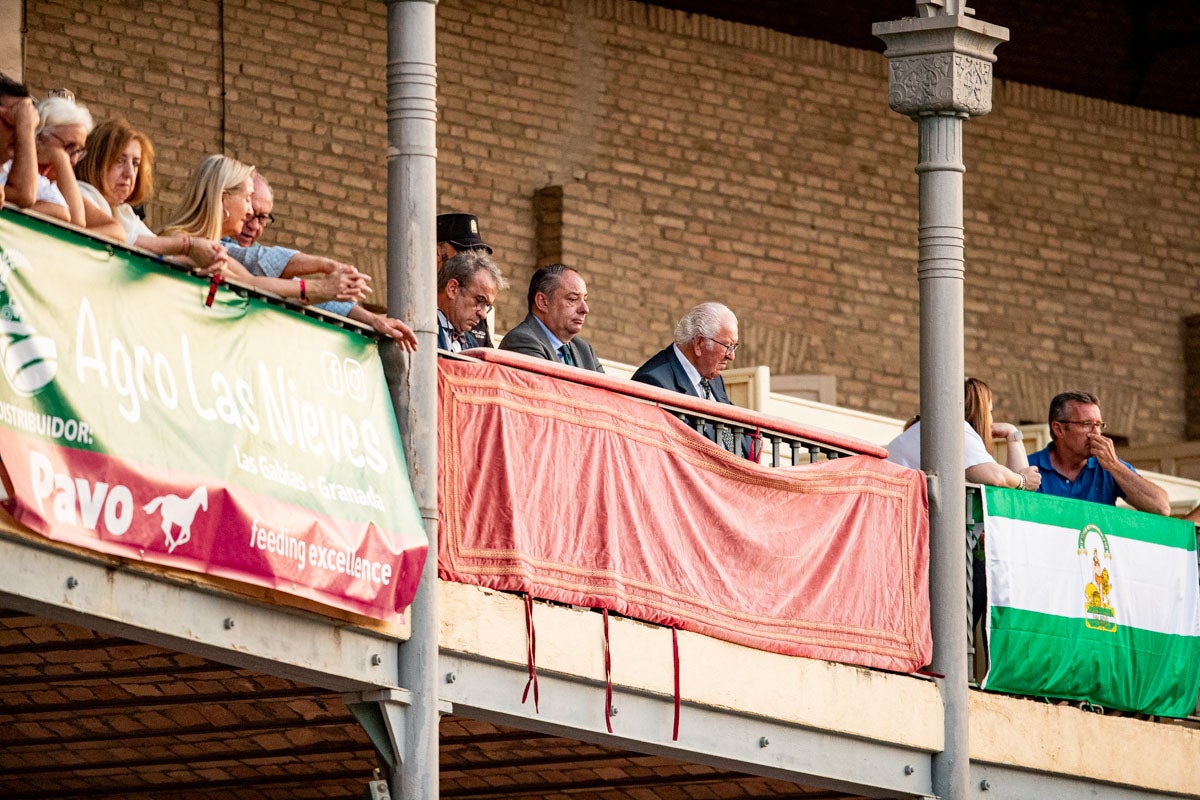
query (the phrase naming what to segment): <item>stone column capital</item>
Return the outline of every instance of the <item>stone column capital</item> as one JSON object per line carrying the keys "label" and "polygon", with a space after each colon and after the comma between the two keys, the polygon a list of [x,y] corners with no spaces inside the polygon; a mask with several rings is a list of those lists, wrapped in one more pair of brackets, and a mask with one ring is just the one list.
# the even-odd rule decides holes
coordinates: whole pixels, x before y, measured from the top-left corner
{"label": "stone column capital", "polygon": [[982,115],[991,110],[992,68],[995,47],[1008,40],[1008,30],[964,15],[940,15],[930,17],[912,18],[873,24],[872,33],[887,44],[885,55],[889,61],[889,105],[893,110],[911,117],[933,114]]}

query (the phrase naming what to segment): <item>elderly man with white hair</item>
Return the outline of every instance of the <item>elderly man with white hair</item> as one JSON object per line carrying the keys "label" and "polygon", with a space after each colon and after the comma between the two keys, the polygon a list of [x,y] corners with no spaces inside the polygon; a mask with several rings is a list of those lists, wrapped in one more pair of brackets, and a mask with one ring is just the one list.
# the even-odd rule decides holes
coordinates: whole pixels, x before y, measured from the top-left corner
{"label": "elderly man with white hair", "polygon": [[[681,318],[675,327],[673,344],[658,352],[637,369],[631,379],[679,392],[732,405],[720,374],[734,358],[738,344],[738,322],[732,311],[721,303],[707,302],[694,307]],[[711,425],[706,427],[706,436],[718,442]],[[733,449],[727,432],[723,438],[726,449]],[[749,451],[743,439],[743,452]]]}
{"label": "elderly man with white hair", "polygon": [[698,305],[687,312],[677,323],[674,333],[674,343],[651,357],[631,376],[635,380],[679,392],[730,404],[720,373],[734,360],[738,342],[738,322],[732,311],[720,303],[711,302]]}

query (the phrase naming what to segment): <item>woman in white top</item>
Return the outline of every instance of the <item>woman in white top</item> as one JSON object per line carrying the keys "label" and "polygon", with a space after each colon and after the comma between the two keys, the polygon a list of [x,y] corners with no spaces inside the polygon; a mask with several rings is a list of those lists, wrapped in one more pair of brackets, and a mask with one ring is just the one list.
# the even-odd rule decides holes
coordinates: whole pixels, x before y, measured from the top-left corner
{"label": "woman in white top", "polygon": [[132,207],[148,200],[153,190],[153,172],[154,150],[148,137],[133,128],[121,117],[97,125],[86,138],[86,152],[74,168],[81,192],[87,201],[116,218],[122,229],[120,239],[126,243],[204,269],[219,267],[226,258],[225,247],[217,241],[180,233],[168,236],[156,236],[136,214]]}
{"label": "woman in white top", "polygon": [[[1040,485],[1041,477],[1036,467],[1029,466],[1020,431],[1010,423],[997,423],[992,420],[992,392],[986,383],[976,378],[968,378],[965,383],[964,462],[967,482],[1036,491]],[[915,469],[920,469],[920,419],[915,419],[888,446],[889,455],[888,460]],[[1004,438],[1008,444],[1005,465],[997,463],[992,453],[992,439]]]}

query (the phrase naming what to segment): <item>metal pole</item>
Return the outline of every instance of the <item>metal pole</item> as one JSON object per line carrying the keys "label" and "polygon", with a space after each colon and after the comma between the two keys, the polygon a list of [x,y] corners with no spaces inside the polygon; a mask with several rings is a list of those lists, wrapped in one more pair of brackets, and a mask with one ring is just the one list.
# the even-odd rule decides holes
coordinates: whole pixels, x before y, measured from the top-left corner
{"label": "metal pole", "polygon": [[437,415],[435,247],[436,179],[436,0],[386,0],[388,33],[387,87],[388,141],[388,242],[387,253],[389,314],[405,320],[417,334],[419,349],[412,357],[405,360],[394,346],[388,348],[389,384],[408,463],[411,485],[424,522],[430,548],[415,601],[409,610],[412,637],[399,648],[399,684],[411,693],[411,706],[406,710],[396,766],[389,781],[393,796],[410,800],[435,800],[439,796],[437,546]]}
{"label": "metal pole", "polygon": [[965,563],[963,336],[963,236],[961,148],[962,117],[935,114],[918,119],[919,176],[918,279],[920,294],[920,357],[922,469],[929,475],[931,616],[934,648],[931,669],[941,675],[947,749],[933,757],[934,792],[941,798],[965,798],[969,780],[966,599],[964,567]]}
{"label": "metal pole", "polygon": [[[991,101],[991,67],[994,47],[1007,39],[1007,30],[945,11],[937,1],[918,3],[919,18],[876,24],[872,32],[888,43],[890,107],[918,122],[919,219],[918,224],[918,280],[920,292],[920,361],[922,465],[928,476],[930,519],[930,590],[933,649],[932,671],[944,676],[938,680],[944,708],[945,746],[933,759],[933,791],[943,800],[965,800],[971,794],[968,730],[968,636],[964,457],[963,316],[964,250],[962,192],[962,124],[970,116],[989,112]],[[957,2],[945,4],[957,12]]]}

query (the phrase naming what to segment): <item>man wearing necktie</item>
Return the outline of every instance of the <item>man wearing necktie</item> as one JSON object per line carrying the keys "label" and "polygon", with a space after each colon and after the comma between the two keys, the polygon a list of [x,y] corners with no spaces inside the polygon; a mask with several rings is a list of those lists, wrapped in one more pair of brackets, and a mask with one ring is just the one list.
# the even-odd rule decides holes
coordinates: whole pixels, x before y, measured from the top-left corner
{"label": "man wearing necktie", "polygon": [[490,256],[482,248],[460,252],[445,260],[438,271],[438,348],[455,352],[488,345],[472,329],[486,317],[494,302],[499,290],[507,287],[507,282]]}
{"label": "man wearing necktie", "polygon": [[[478,220],[475,215],[462,213],[444,213],[436,217],[437,236],[436,253],[439,272],[447,260],[464,251],[478,250],[483,251],[488,255],[493,255],[493,250],[481,237]],[[464,349],[479,346],[494,347],[489,332],[489,319],[485,318],[474,323],[471,332],[471,337]]]}
{"label": "man wearing necktie", "polygon": [[[738,344],[738,322],[732,311],[721,303],[702,303],[688,311],[676,325],[673,344],[655,354],[634,373],[631,379],[679,392],[732,405],[720,374],[735,357]],[[704,435],[730,451],[734,450],[733,434],[727,430],[719,434],[713,425],[706,425]],[[743,439],[743,456],[749,452],[747,439]]]}
{"label": "man wearing necktie", "polygon": [[527,296],[528,316],[509,332],[500,343],[500,348],[598,372],[604,372],[590,344],[578,335],[589,312],[586,283],[579,272],[561,264],[550,264],[537,270],[531,280]]}

